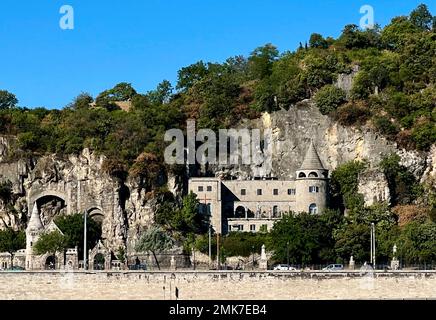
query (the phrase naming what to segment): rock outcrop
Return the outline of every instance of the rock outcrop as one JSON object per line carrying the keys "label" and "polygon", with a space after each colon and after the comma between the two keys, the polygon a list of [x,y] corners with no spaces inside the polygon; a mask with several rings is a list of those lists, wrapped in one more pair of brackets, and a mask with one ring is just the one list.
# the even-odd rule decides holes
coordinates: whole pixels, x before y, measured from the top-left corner
{"label": "rock outcrop", "polygon": [[[0,181],[10,181],[12,185],[12,198],[9,204],[0,199],[0,227],[25,228],[34,203],[38,204],[46,224],[55,215],[63,213],[69,214],[87,212],[93,217],[101,220],[105,245],[115,251],[129,243],[133,244],[140,230],[151,223],[157,204],[156,199],[147,195],[139,180],[129,177],[125,182],[106,175],[102,167],[105,157],[96,155],[86,149],[79,155],[66,155],[62,158],[52,155],[11,160],[8,153],[15,141],[14,137],[0,137]],[[264,114],[260,119],[243,121],[240,128],[257,128],[272,131],[273,148],[271,177],[282,179],[294,178],[295,172],[300,166],[309,143],[313,141],[323,164],[330,172],[342,163],[352,160],[366,160],[369,168],[359,178],[359,192],[363,194],[367,204],[371,204],[375,201],[389,201],[389,190],[384,177],[377,168],[383,156],[395,152],[401,157],[401,164],[407,167],[421,182],[432,188],[436,188],[436,149],[434,145],[429,153],[404,150],[369,128],[344,127],[328,117],[321,114],[309,100],[287,109],[270,114]],[[207,170],[217,175],[246,179],[254,178],[255,167],[248,165],[230,165],[226,166],[210,166]],[[168,176],[168,190],[179,195],[186,181],[177,176]]]}

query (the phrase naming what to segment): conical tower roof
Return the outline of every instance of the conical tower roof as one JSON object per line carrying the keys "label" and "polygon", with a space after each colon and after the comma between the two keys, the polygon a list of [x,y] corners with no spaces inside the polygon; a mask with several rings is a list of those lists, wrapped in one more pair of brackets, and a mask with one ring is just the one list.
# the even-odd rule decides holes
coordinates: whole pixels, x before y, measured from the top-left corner
{"label": "conical tower roof", "polygon": [[36,202],[35,203],[32,212],[27,228],[27,230],[42,230],[44,229],[40,216]]}
{"label": "conical tower roof", "polygon": [[319,157],[315,147],[312,141],[311,141],[303,162],[300,168],[300,170],[323,170],[325,169]]}

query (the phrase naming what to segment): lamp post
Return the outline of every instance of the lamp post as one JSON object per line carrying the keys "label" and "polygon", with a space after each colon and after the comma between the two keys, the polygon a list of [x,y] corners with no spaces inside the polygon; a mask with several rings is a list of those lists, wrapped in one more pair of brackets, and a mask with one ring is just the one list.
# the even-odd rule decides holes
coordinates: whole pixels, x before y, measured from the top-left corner
{"label": "lamp post", "polygon": [[84,214],[84,259],[83,257],[84,265],[84,270],[87,270],[87,235],[87,212],[85,209]]}
{"label": "lamp post", "polygon": [[288,267],[290,263],[289,250],[289,241],[287,241],[287,263]]}
{"label": "lamp post", "polygon": [[254,270],[254,261],[255,263],[254,258],[254,244],[252,247],[252,270]]}
{"label": "lamp post", "polygon": [[209,237],[209,269],[211,268],[212,260],[212,251],[211,236],[212,230],[211,232],[212,228],[210,224],[209,225],[209,235],[208,233]]}
{"label": "lamp post", "polygon": [[371,246],[370,250],[370,254],[371,262],[374,270],[376,267],[376,247],[375,228],[375,224],[371,222],[371,226],[370,237],[371,242],[370,246]]}

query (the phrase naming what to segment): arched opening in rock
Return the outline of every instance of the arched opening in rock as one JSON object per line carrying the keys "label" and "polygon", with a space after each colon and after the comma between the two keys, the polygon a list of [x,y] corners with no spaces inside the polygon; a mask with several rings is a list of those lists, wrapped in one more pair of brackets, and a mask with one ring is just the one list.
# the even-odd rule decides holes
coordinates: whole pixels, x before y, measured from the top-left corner
{"label": "arched opening in rock", "polygon": [[53,195],[47,195],[37,199],[36,202],[40,212],[41,220],[44,226],[48,225],[56,216],[65,215],[67,206],[65,200],[57,196]]}

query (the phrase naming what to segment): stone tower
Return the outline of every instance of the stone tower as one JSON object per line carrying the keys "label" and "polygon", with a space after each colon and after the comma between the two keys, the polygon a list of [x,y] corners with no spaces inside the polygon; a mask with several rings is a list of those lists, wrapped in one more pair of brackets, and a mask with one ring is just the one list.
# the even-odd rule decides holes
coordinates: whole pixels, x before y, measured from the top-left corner
{"label": "stone tower", "polygon": [[44,228],[41,220],[39,210],[35,201],[33,208],[31,216],[28,225],[26,229],[26,269],[28,270],[33,269],[33,246],[38,239],[40,235],[44,230]]}
{"label": "stone tower", "polygon": [[314,214],[322,213],[326,207],[327,203],[328,181],[328,170],[325,169],[320,159],[313,143],[311,141],[303,162],[299,170],[296,171],[296,212],[307,212]]}

